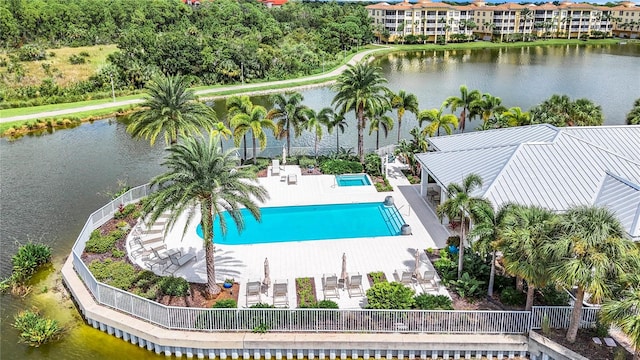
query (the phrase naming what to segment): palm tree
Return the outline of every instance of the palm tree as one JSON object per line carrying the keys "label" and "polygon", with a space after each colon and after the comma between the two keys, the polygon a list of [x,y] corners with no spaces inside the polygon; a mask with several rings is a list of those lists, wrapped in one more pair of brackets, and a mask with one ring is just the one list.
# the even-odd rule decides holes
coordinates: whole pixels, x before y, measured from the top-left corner
{"label": "palm tree", "polygon": [[325,107],[317,113],[313,110],[309,108],[307,121],[305,123],[307,130],[311,131],[314,135],[314,152],[316,161],[317,163],[318,151],[318,143],[321,139],[323,135],[323,128],[328,128],[330,125],[331,119],[333,115],[333,111],[330,107]]}
{"label": "palm tree", "polygon": [[440,129],[443,129],[447,135],[451,135],[453,131],[458,125],[458,118],[452,114],[442,114],[446,106],[444,102],[439,109],[424,110],[419,112],[418,117],[419,127],[425,120],[429,123],[423,130],[424,135],[432,136],[435,134],[440,137]]}
{"label": "palm tree", "polygon": [[630,112],[626,115],[626,120],[628,125],[640,125],[640,98],[639,98],[634,101],[633,107]]}
{"label": "palm tree", "polygon": [[290,144],[291,146],[292,127],[293,129],[293,135],[297,137],[301,135],[303,128],[302,124],[305,120],[308,107],[302,104],[304,98],[302,94],[298,92],[291,92],[284,94],[277,94],[270,97],[274,103],[274,107],[267,113],[267,118],[276,121],[277,131],[276,129],[278,139],[286,138],[287,144],[287,152],[291,154]]}
{"label": "palm tree", "polygon": [[389,95],[391,99],[390,101],[392,109],[397,109],[398,131],[397,142],[401,141],[400,140],[401,132],[401,125],[404,114],[407,110],[417,116],[419,109],[418,100],[415,94],[405,92],[404,90],[400,90],[396,95],[391,91]]}
{"label": "palm tree", "polygon": [[460,97],[452,96],[448,97],[445,101],[447,107],[451,108],[452,112],[455,112],[459,108],[463,108],[459,118],[459,127],[462,132],[464,132],[466,119],[472,120],[474,115],[470,109],[473,102],[478,100],[481,96],[480,92],[476,90],[469,91],[466,85],[460,85]]}
{"label": "palm tree", "polygon": [[340,113],[336,113],[332,111],[332,112],[326,114],[329,118],[328,128],[328,132],[331,134],[334,129],[336,129],[336,153],[340,152],[339,151],[339,133],[344,133],[348,125],[345,119],[344,114]]}
{"label": "palm tree", "polygon": [[411,143],[413,148],[415,152],[421,152],[423,153],[428,151],[428,143],[425,136],[424,136],[422,131],[417,127],[414,127],[414,128],[410,130],[410,135],[412,136],[412,140]]}
{"label": "palm tree", "polygon": [[135,138],[149,139],[152,146],[155,142],[157,137],[162,131],[167,145],[176,143],[180,135],[187,136],[200,133],[202,129],[209,131],[217,120],[215,112],[204,104],[197,101],[194,92],[188,89],[188,83],[185,77],[179,76],[156,76],[147,85],[146,93],[147,97],[142,104],[142,108],[131,115],[131,122],[127,127],[127,131]]}
{"label": "palm tree", "polygon": [[634,252],[635,244],[624,237],[624,229],[614,214],[608,208],[593,206],[578,206],[570,209],[560,217],[558,228],[558,235],[553,243],[546,246],[545,250],[550,252],[553,262],[549,269],[556,280],[567,288],[576,288],[575,302],[568,331],[566,337],[569,342],[573,343],[576,338],[581,318],[581,311],[586,292],[591,294],[591,299],[597,302],[611,295],[612,280],[622,277],[626,273],[637,271],[630,257],[624,255]]}
{"label": "palm tree", "polygon": [[387,98],[384,96],[390,91],[383,85],[388,81],[383,77],[381,68],[377,67],[366,61],[354,65],[350,65],[338,78],[332,89],[337,92],[331,104],[339,107],[342,114],[352,110],[356,113],[358,141],[357,139],[358,154],[361,163],[364,163],[364,143],[363,132],[366,127],[366,112],[389,106]]}
{"label": "palm tree", "polygon": [[484,127],[489,122],[494,113],[501,112],[505,111],[506,109],[502,104],[501,98],[492,95],[488,93],[484,93],[481,98],[476,100],[472,102],[471,107],[471,111],[475,117],[475,115],[480,115],[483,121]]}
{"label": "palm tree", "polygon": [[[232,96],[226,99],[227,117],[228,121],[231,125],[231,119],[235,116],[240,114],[249,115],[253,107],[253,104],[248,96],[245,95],[241,96]],[[247,157],[247,150],[246,131],[243,135],[243,161],[246,161]]]}
{"label": "palm tree", "polygon": [[529,112],[522,112],[521,107],[513,107],[506,111],[502,113],[503,119],[511,126],[516,126],[531,125],[531,116]]}
{"label": "palm tree", "polygon": [[501,237],[498,247],[502,251],[506,271],[526,281],[528,286],[525,310],[529,311],[532,307],[536,287],[544,287],[550,277],[547,265],[549,261],[548,253],[544,251],[544,245],[549,244],[554,228],[555,214],[549,210],[534,206],[515,206],[503,219]]}
{"label": "palm tree", "polygon": [[264,202],[268,197],[267,191],[255,182],[255,175],[248,170],[236,168],[236,162],[233,156],[234,148],[224,153],[218,145],[219,141],[218,137],[212,137],[207,141],[197,137],[185,137],[182,142],[167,148],[169,153],[163,164],[169,170],[152,179],[150,185],[159,189],[150,195],[143,208],[143,212],[149,214],[152,224],[164,213],[171,213],[167,224],[172,228],[183,213],[189,214],[185,226],[183,236],[194,217],[191,208],[199,206],[202,215],[201,224],[203,230],[207,277],[206,295],[209,299],[221,291],[216,282],[214,259],[214,242],[213,219],[219,217],[222,234],[226,234],[227,226],[223,212],[227,211],[240,231],[245,226],[240,208],[245,207],[255,219],[260,220],[260,210],[256,202]]}
{"label": "palm tree", "polygon": [[219,137],[220,141],[220,146],[223,151],[223,139],[226,140],[230,138],[228,137],[232,136],[232,134],[231,130],[221,121],[220,121],[213,124],[213,127],[210,132],[210,136],[213,137]]}
{"label": "palm tree", "polygon": [[480,198],[474,197],[471,194],[477,189],[482,187],[482,179],[476,174],[470,174],[463,178],[462,184],[452,183],[447,186],[448,199],[437,207],[437,214],[442,218],[445,214],[449,219],[460,218],[461,223],[460,226],[460,241],[458,265],[458,279],[462,277],[463,267],[464,251],[466,244],[465,232],[467,225],[467,220],[471,213],[471,209],[477,206],[477,202],[484,201]]}
{"label": "palm tree", "polygon": [[487,296],[492,298],[494,284],[497,252],[501,237],[501,232],[503,225],[503,220],[513,209],[515,205],[511,203],[504,204],[496,211],[489,200],[484,199],[484,201],[476,202],[470,210],[475,225],[468,235],[475,240],[472,245],[473,249],[484,256],[491,251],[492,257],[490,275]]}
{"label": "palm tree", "polygon": [[604,303],[599,314],[599,315],[604,322],[614,324],[620,328],[627,336],[630,340],[635,350],[633,360],[640,360],[640,288],[631,288],[623,291],[619,299],[612,300]]}
{"label": "palm tree", "polygon": [[[531,21],[533,20],[533,16],[534,16],[533,12],[530,8],[526,7],[520,11],[520,15],[522,20],[524,20],[523,31],[523,37],[526,42],[529,39],[526,37],[527,31],[527,24]],[[530,32],[531,28],[529,28]]]}
{"label": "palm tree", "polygon": [[262,106],[252,104],[251,108],[248,114],[242,113],[238,113],[230,119],[231,125],[234,129],[234,137],[235,145],[238,146],[241,138],[245,136],[247,132],[251,131],[252,135],[253,163],[257,164],[257,140],[259,141],[261,150],[265,149],[267,142],[267,138],[264,130],[268,129],[274,132],[276,131],[275,125],[271,119],[266,118],[267,110]]}
{"label": "palm tree", "polygon": [[369,135],[376,131],[376,149],[379,149],[379,140],[380,130],[382,130],[386,139],[388,133],[393,127],[394,123],[393,119],[389,115],[385,115],[389,108],[381,108],[374,111],[371,110],[367,111],[366,118],[370,121],[369,128]]}

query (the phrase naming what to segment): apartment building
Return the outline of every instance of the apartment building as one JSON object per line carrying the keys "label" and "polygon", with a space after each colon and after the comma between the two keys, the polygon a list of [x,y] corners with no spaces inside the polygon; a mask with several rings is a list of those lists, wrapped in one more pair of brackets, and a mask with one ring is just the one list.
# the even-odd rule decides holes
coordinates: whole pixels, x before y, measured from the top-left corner
{"label": "apartment building", "polygon": [[424,41],[436,41],[438,36],[448,39],[457,34],[472,35],[486,40],[495,39],[504,40],[515,33],[522,36],[578,38],[586,36],[611,35],[629,38],[640,38],[640,8],[632,2],[624,2],[615,7],[594,6],[590,4],[565,2],[558,5],[547,3],[543,5],[506,3],[498,5],[487,5],[484,0],[474,0],[471,5],[459,6],[428,0],[420,0],[415,4],[406,0],[399,3],[380,3],[366,6],[378,33],[388,32],[390,41],[410,35],[421,36]]}

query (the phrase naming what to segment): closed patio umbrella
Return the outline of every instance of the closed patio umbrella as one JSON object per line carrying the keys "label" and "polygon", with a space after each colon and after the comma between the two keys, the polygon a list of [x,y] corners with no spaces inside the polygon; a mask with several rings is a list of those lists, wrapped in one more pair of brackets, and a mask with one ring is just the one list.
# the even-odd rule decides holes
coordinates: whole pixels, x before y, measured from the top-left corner
{"label": "closed patio umbrella", "polygon": [[419,270],[420,266],[420,251],[417,247],[416,249],[415,254],[414,274],[417,278],[419,276],[420,272]]}
{"label": "closed patio umbrella", "polygon": [[268,289],[271,283],[270,274],[270,272],[268,258],[265,258],[264,265],[264,276],[263,285]]}
{"label": "closed patio umbrella", "polygon": [[286,165],[287,150],[285,146],[283,144],[282,159],[282,164],[283,166]]}
{"label": "closed patio umbrella", "polygon": [[346,257],[346,253],[343,253],[342,260],[342,264],[341,279],[346,282],[348,276],[347,271],[347,267],[346,263],[347,259]]}

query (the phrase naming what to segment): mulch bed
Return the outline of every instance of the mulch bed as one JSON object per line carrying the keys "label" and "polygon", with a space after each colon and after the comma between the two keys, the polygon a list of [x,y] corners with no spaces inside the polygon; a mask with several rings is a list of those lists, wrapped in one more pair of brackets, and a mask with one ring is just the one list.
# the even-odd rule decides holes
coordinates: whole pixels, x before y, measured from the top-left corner
{"label": "mulch bed", "polygon": [[[300,287],[298,279],[308,279],[310,283],[311,290],[310,291],[313,299],[312,302],[317,304],[316,289],[314,278],[297,278],[295,279],[296,283],[296,303],[298,307],[300,307],[302,298],[301,293],[304,289]],[[306,304],[304,305],[308,305],[310,304]]]}
{"label": "mulch bed", "polygon": [[624,352],[625,356],[624,358],[620,357],[619,359],[632,360],[634,356],[618,344],[618,347],[612,348],[608,347],[601,338],[600,338],[603,343],[602,345],[595,344],[591,339],[598,336],[592,330],[584,329],[579,330],[577,336],[575,343],[569,343],[565,338],[567,329],[551,329],[550,334],[540,334],[563,346],[576,352],[592,360],[613,360],[617,351]]}
{"label": "mulch bed", "polygon": [[164,305],[171,306],[191,307],[202,308],[211,308],[217,301],[228,299],[232,299],[238,302],[239,292],[239,283],[234,283],[232,287],[228,289],[222,288],[222,284],[218,285],[223,289],[218,296],[212,299],[208,299],[204,296],[206,284],[202,284],[190,283],[190,291],[189,295],[184,297],[164,296],[157,300],[158,302]]}

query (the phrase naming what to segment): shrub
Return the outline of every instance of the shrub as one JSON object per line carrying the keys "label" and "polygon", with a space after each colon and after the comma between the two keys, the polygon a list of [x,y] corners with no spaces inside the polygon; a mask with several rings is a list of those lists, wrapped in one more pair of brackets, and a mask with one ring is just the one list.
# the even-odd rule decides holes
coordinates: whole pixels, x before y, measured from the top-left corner
{"label": "shrub", "polygon": [[337,309],[339,308],[338,304],[334,301],[330,300],[321,300],[323,301],[319,301],[316,305],[317,308],[333,309]]}
{"label": "shrub", "polygon": [[47,55],[45,49],[41,46],[37,44],[27,44],[23,46],[18,50],[18,57],[20,61],[30,61],[45,60]]}
{"label": "shrub", "polygon": [[366,154],[364,168],[366,173],[370,174],[372,176],[381,176],[381,169],[382,163],[380,158],[377,154],[373,153]]}
{"label": "shrub", "polygon": [[146,270],[138,272],[133,282],[134,289],[132,290],[135,294],[148,299],[156,299],[158,293],[159,283],[162,279],[162,277],[155,275],[152,271]]}
{"label": "shrub", "polygon": [[165,295],[176,296],[186,296],[189,291],[189,283],[184,278],[171,276],[169,277],[164,277],[159,283],[159,289],[161,293]]}
{"label": "shrub", "polygon": [[125,252],[121,250],[117,249],[113,250],[112,251],[112,256],[115,258],[123,258],[125,256]]}
{"label": "shrub", "polygon": [[373,272],[369,273],[369,275],[374,285],[381,282],[386,282],[386,278],[383,272],[381,271],[376,271],[378,272]]}
{"label": "shrub", "polygon": [[90,270],[97,280],[123,290],[127,290],[131,288],[136,276],[136,272],[132,265],[128,264],[123,261],[112,261],[111,259],[107,259],[102,262],[97,260],[93,261],[89,265]]}
{"label": "shrub", "polygon": [[337,159],[331,159],[333,160],[328,160],[322,163],[321,169],[324,174],[334,174],[357,173],[361,173],[363,170],[363,166],[359,162]]}
{"label": "shrub", "polygon": [[303,308],[315,306],[316,301],[316,297],[312,286],[310,278],[296,278],[297,294],[299,307]]}
{"label": "shrub", "polygon": [[40,266],[50,261],[51,257],[51,251],[50,247],[42,244],[28,243],[27,244],[20,246],[17,253],[12,256],[13,273],[12,276],[15,281],[20,282],[28,280],[37,270]]}
{"label": "shrub", "polygon": [[433,263],[435,268],[441,276],[443,283],[447,284],[448,283],[455,280],[457,277],[457,264],[448,256],[442,256]]}
{"label": "shrub", "polygon": [[549,285],[543,288],[537,289],[538,298],[540,302],[544,305],[549,306],[568,306],[570,299],[569,294],[563,289],[558,289],[553,285]]}
{"label": "shrub", "polygon": [[526,298],[526,294],[519,290],[513,287],[508,287],[503,289],[500,295],[501,302],[507,305],[524,305]]}
{"label": "shrub", "polygon": [[471,299],[478,298],[481,294],[483,289],[484,281],[473,278],[466,272],[464,272],[459,280],[451,281],[451,283],[456,291],[461,297]]}
{"label": "shrub", "polygon": [[366,292],[368,309],[410,309],[414,304],[414,290],[398,282],[382,282],[375,284]]}
{"label": "shrub", "polygon": [[419,295],[415,296],[415,308],[423,310],[453,310],[452,300],[448,297],[444,295],[433,295],[424,293]]}
{"label": "shrub", "polygon": [[385,175],[382,178],[383,182],[375,182],[375,184],[374,184],[378,192],[382,192],[393,191],[393,189]]}
{"label": "shrub", "polygon": [[46,318],[42,316],[35,310],[25,310],[16,315],[14,319],[13,327],[17,329],[20,333],[20,340],[32,346],[37,347],[47,342],[55,340],[60,336],[62,329],[56,320]]}
{"label": "shrub", "polygon": [[501,292],[505,289],[509,287],[513,287],[515,283],[515,282],[514,278],[506,276],[496,274],[494,278],[494,292]]}
{"label": "shrub", "polygon": [[456,235],[454,236],[452,236],[448,237],[446,242],[447,246],[451,246],[452,245],[456,247],[459,247],[460,245],[460,236]]}
{"label": "shrub", "polygon": [[82,64],[86,63],[86,61],[85,57],[78,55],[74,54],[70,56],[69,55],[68,61],[69,59],[70,64],[76,65],[78,64]]}
{"label": "shrub", "polygon": [[299,160],[299,165],[303,170],[316,165],[316,162],[314,158],[301,157]]}
{"label": "shrub", "polygon": [[135,204],[129,204],[125,206],[123,204],[119,204],[119,208],[114,214],[114,219],[123,219],[125,218],[136,211],[136,207]]}
{"label": "shrub", "polygon": [[212,308],[236,308],[237,306],[237,304],[235,300],[233,299],[225,299],[215,302],[212,306]]}
{"label": "shrub", "polygon": [[85,247],[85,251],[93,253],[102,254],[111,251],[115,250],[115,243],[119,240],[125,235],[124,231],[118,229],[113,231],[106,235],[101,235],[100,230],[96,229],[91,233],[89,241],[88,240]]}
{"label": "shrub", "polygon": [[82,57],[88,57],[91,55],[86,51],[81,51],[78,55]]}
{"label": "shrub", "polygon": [[275,306],[267,303],[258,303],[256,304],[252,305],[248,308],[262,309],[260,308],[275,308]]}

